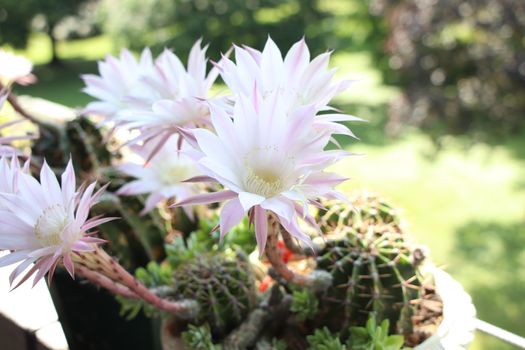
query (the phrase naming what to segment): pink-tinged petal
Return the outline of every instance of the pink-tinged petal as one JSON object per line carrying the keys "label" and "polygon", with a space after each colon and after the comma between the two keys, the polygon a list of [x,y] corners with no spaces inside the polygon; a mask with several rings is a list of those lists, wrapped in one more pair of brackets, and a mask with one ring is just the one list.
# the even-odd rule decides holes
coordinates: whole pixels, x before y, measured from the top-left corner
{"label": "pink-tinged petal", "polygon": [[231,200],[225,204],[221,211],[220,218],[220,236],[221,240],[232,228],[240,222],[246,213],[241,204],[238,198],[236,198]]}
{"label": "pink-tinged petal", "polygon": [[233,123],[229,115],[222,109],[215,108],[211,107],[211,120],[214,128],[218,136],[225,144],[230,146],[230,150],[233,154],[241,146],[236,142],[237,140]]}
{"label": "pink-tinged petal", "polygon": [[35,277],[33,281],[33,287],[37,284],[52,267],[55,263],[58,258],[59,257],[48,256],[38,261],[36,265],[34,266],[38,266],[38,272]]}
{"label": "pink-tinged petal", "polygon": [[192,205],[207,204],[214,203],[230,199],[237,197],[237,193],[229,190],[224,190],[224,191],[208,193],[200,194],[190,197],[184,199],[179,201],[171,206],[169,207],[178,207],[188,205]]}
{"label": "pink-tinged petal", "polygon": [[141,212],[138,214],[141,216],[145,215],[156,207],[158,203],[160,203],[164,198],[163,194],[153,192],[155,193],[150,194],[146,200],[145,205]]}
{"label": "pink-tinged petal", "polygon": [[85,240],[78,240],[71,245],[71,249],[74,251],[81,252],[90,252],[95,250],[95,249],[92,244],[85,242]]}
{"label": "pink-tinged petal", "polygon": [[225,167],[231,168],[236,165],[235,160],[237,158],[236,155],[231,148],[225,146],[222,140],[218,138],[219,137],[208,130],[204,129],[194,129],[193,133],[197,140],[198,146],[207,157],[212,159],[217,162],[224,164]]}
{"label": "pink-tinged petal", "polygon": [[109,185],[109,183],[107,183],[98,190],[95,194],[91,196],[90,206],[91,206],[97,203],[104,192],[105,192]]}
{"label": "pink-tinged petal", "polygon": [[131,176],[139,178],[143,177],[147,174],[148,174],[149,170],[142,165],[131,163],[125,163],[127,164],[122,164],[117,167],[117,170]]}
{"label": "pink-tinged petal", "polygon": [[310,237],[303,232],[302,231],[298,225],[296,219],[294,219],[289,222],[287,222],[281,218],[280,217],[280,221],[284,229],[289,232],[292,236],[307,244],[307,245],[313,249],[312,241]]}
{"label": "pink-tinged petal", "polygon": [[28,253],[28,255],[29,257],[40,258],[45,256],[54,254],[59,248],[60,247],[54,246],[48,246],[38,249],[34,250]]}
{"label": "pink-tinged petal", "polygon": [[62,192],[59,184],[57,179],[55,175],[48,165],[44,159],[44,163],[41,169],[40,176],[40,180],[42,192],[47,199],[48,204],[50,205],[59,203],[63,204],[61,196]]}
{"label": "pink-tinged petal", "polygon": [[214,178],[210,176],[204,175],[197,175],[199,176],[195,176],[182,181],[184,183],[201,183],[212,182],[216,182],[218,181]]}
{"label": "pink-tinged petal", "polygon": [[342,193],[338,191],[333,190],[326,194],[325,196],[330,199],[335,199],[340,200],[346,203],[351,204],[351,203],[347,197]]}
{"label": "pink-tinged petal", "polygon": [[81,230],[85,232],[95,227],[103,224],[108,222],[120,219],[119,217],[106,217],[104,218],[98,218],[94,220],[90,219],[91,220],[86,221],[84,225],[82,225]]}
{"label": "pink-tinged petal", "polygon": [[[11,212],[3,210],[0,210],[0,236],[6,236],[10,235],[15,232],[19,235],[25,236],[34,234],[34,227],[28,224],[24,221],[19,218]],[[0,249],[8,249],[6,248],[2,248],[0,245]]]}
{"label": "pink-tinged petal", "polygon": [[91,197],[96,185],[96,183],[91,183],[86,189],[82,195],[80,200],[78,206],[76,214],[76,220],[79,224],[83,224],[86,220],[89,213],[90,206],[92,201],[91,202]]}
{"label": "pink-tinged petal", "polygon": [[222,66],[224,60],[228,58],[233,50],[233,48],[230,48],[225,54],[221,54],[221,59],[218,63],[212,62],[213,63],[213,67],[208,74],[205,80],[204,85],[204,89],[209,90],[210,89],[217,78],[221,71],[221,64]]}
{"label": "pink-tinged petal", "polygon": [[254,213],[255,231],[257,244],[259,252],[259,256],[262,256],[266,245],[268,230],[268,222],[267,215],[265,210],[259,206],[255,206],[253,209]]}
{"label": "pink-tinged petal", "polygon": [[265,197],[255,194],[247,192],[240,192],[238,196],[241,204],[244,210],[247,211],[253,207],[258,205],[262,203],[265,199]]}
{"label": "pink-tinged petal", "polygon": [[104,244],[108,242],[109,241],[99,238],[95,237],[91,237],[87,236],[89,237],[82,237],[80,240],[87,243],[94,244]]}
{"label": "pink-tinged petal", "polygon": [[205,54],[206,48],[201,49],[202,38],[197,40],[191,49],[188,59],[188,73],[195,78],[201,80],[205,79],[206,63]]}
{"label": "pink-tinged petal", "polygon": [[261,87],[266,91],[275,88],[279,81],[282,77],[284,73],[284,64],[280,50],[272,39],[269,36],[263,50],[261,58],[261,74],[267,78],[265,86]]}
{"label": "pink-tinged petal", "polygon": [[288,52],[284,60],[284,63],[288,73],[288,78],[290,79],[294,77],[294,75],[300,74],[308,66],[310,59],[310,55],[309,50],[307,46],[303,37],[301,40],[293,45]]}
{"label": "pink-tinged petal", "polygon": [[325,167],[338,161],[341,159],[352,155],[352,153],[347,151],[341,150],[330,150],[332,151],[327,151],[320,153],[314,154],[304,159],[303,164],[305,166],[320,166]]}
{"label": "pink-tinged petal", "polygon": [[355,121],[362,122],[366,122],[368,121],[352,115],[344,114],[322,114],[317,116],[316,117],[316,121],[325,122],[350,122]]}
{"label": "pink-tinged petal", "polygon": [[74,279],[75,272],[74,265],[73,261],[72,261],[70,253],[66,253],[63,257],[63,263],[66,269],[72,278]]}
{"label": "pink-tinged petal", "polygon": [[23,233],[14,231],[15,232],[3,233],[5,232],[0,233],[0,250],[11,250],[32,249],[38,246],[39,244],[34,235],[34,234]]}
{"label": "pink-tinged petal", "polygon": [[28,257],[28,250],[23,250],[19,251],[16,251],[1,257],[0,258],[0,267],[4,267],[15,263],[25,259]]}
{"label": "pink-tinged petal", "polygon": [[231,188],[232,190],[239,191],[242,186],[242,182],[238,175],[236,171],[238,167],[229,167],[223,163],[221,163],[212,158],[207,157],[200,159],[198,165],[201,171],[205,173],[216,180],[215,182],[218,182],[227,187]]}
{"label": "pink-tinged petal", "polygon": [[349,136],[358,140],[360,139],[346,126],[342,124],[335,123],[329,122],[320,122],[316,121],[314,124],[316,128],[321,129],[328,131],[332,134],[336,134]]}
{"label": "pink-tinged petal", "polygon": [[338,185],[348,180],[350,178],[340,176],[334,173],[320,172],[316,172],[311,174],[305,179],[303,183],[306,184],[316,186],[328,186],[333,187]]}
{"label": "pink-tinged petal", "polygon": [[64,172],[61,177],[61,185],[62,189],[63,203],[65,206],[69,205],[69,201],[74,195],[76,188],[76,182],[74,170],[71,159],[70,159]]}
{"label": "pink-tinged petal", "polygon": [[279,197],[275,197],[267,199],[260,204],[261,207],[265,209],[273,212],[283,219],[288,221],[292,220],[295,214],[294,205],[293,207],[293,202],[286,198],[281,196],[277,196]]}
{"label": "pink-tinged petal", "polygon": [[[314,217],[309,214],[306,207],[302,206],[295,202],[294,206],[296,211],[298,215],[319,233],[321,233],[320,227],[319,226],[315,220]],[[324,209],[321,205],[319,209]]]}
{"label": "pink-tinged petal", "polygon": [[118,195],[130,196],[139,194],[148,193],[153,191],[157,189],[157,184],[151,181],[135,180],[126,184],[119,189],[116,193]]}
{"label": "pink-tinged petal", "polygon": [[15,279],[31,265],[36,259],[37,258],[29,258],[24,261],[15,268],[11,273],[9,277],[9,281],[10,285],[12,285]]}
{"label": "pink-tinged petal", "polygon": [[[23,283],[29,279],[29,277],[33,276],[38,269],[39,269],[40,265],[39,266],[37,262],[22,278],[15,286],[11,288],[11,292],[12,291],[18,288]],[[12,283],[11,284],[12,286]]]}

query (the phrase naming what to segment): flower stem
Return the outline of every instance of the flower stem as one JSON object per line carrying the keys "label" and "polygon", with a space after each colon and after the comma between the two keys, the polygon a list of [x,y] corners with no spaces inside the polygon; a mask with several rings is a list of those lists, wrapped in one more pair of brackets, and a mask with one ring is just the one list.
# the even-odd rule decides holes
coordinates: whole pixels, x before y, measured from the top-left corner
{"label": "flower stem", "polygon": [[279,221],[275,218],[273,214],[270,214],[268,218],[268,233],[265,251],[267,257],[276,273],[289,282],[300,285],[307,285],[310,283],[308,276],[298,274],[288,268],[284,262],[281,255],[282,255],[281,251],[278,247],[278,241],[281,230]]}
{"label": "flower stem", "polygon": [[127,298],[134,299],[139,299],[138,296],[126,287],[120,284],[115,282],[107,277],[98,272],[90,270],[86,267],[77,263],[76,270],[80,276],[84,277],[92,283],[100,286],[106,289],[115,295],[119,295]]}
{"label": "flower stem", "polygon": [[95,251],[81,254],[74,258],[75,266],[84,272],[87,270],[106,278],[99,278],[92,279],[87,277],[90,281],[99,285],[113,292],[114,290],[113,286],[109,286],[106,280],[109,280],[119,285],[127,288],[136,298],[141,299],[161,310],[174,314],[181,318],[194,318],[197,314],[199,310],[199,306],[197,302],[193,300],[172,301],[161,298],[150,290],[140,282],[115,260],[102,249],[98,245]]}
{"label": "flower stem", "polygon": [[[276,273],[288,282],[312,288],[315,291],[326,291],[332,284],[332,276],[327,271],[315,270],[307,275],[299,274],[289,269],[282,258],[281,251],[278,247],[279,234],[283,234],[283,238],[289,233],[281,230],[281,226],[277,218],[272,214],[270,214],[268,220],[268,233],[265,251],[267,257]],[[288,235],[290,242],[294,243],[289,235]]]}

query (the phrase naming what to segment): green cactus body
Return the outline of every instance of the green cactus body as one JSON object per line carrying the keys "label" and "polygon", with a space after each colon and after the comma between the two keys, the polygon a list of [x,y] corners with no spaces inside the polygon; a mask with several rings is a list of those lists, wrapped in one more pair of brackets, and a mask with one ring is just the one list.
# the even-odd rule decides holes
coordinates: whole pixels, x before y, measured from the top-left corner
{"label": "green cactus body", "polygon": [[111,155],[107,148],[102,135],[95,125],[88,119],[84,117],[80,117],[59,123],[55,121],[43,120],[39,127],[39,131],[40,137],[34,143],[32,149],[33,156],[45,158],[52,168],[63,169],[71,157],[74,163],[77,174],[89,175],[93,178],[96,178],[102,168],[110,166],[111,160]]}
{"label": "green cactus body", "polygon": [[203,254],[178,266],[174,272],[174,294],[176,298],[197,300],[201,307],[200,312],[195,323],[200,324],[206,322],[210,325],[211,331],[215,338],[223,336],[239,325],[247,316],[257,303],[253,277],[250,264],[244,256],[227,257],[225,253]]}
{"label": "green cactus body", "polygon": [[417,272],[410,258],[411,252],[400,226],[396,211],[383,201],[374,197],[366,196],[353,202],[353,206],[340,201],[334,201],[323,203],[326,209],[319,212],[318,221],[323,232],[327,235],[328,241],[317,257],[318,268],[330,272],[333,277],[333,286],[322,298],[321,312],[331,329],[344,332],[350,325],[365,325],[369,312],[374,312],[379,320],[388,319],[397,331],[409,334],[411,327],[411,300],[418,298],[419,282],[416,276]]}

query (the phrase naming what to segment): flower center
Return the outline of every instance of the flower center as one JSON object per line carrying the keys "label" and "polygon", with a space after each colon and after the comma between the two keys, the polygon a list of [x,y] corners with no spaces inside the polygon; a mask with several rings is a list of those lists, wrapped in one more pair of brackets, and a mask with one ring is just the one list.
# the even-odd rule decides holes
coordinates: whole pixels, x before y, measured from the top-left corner
{"label": "flower center", "polygon": [[68,216],[65,208],[59,204],[55,204],[46,208],[39,217],[36,222],[35,229],[35,234],[38,240],[45,246],[61,245],[61,234],[68,221]]}
{"label": "flower center", "polygon": [[269,198],[273,197],[281,192],[285,189],[286,184],[282,177],[274,171],[266,169],[254,169],[249,166],[247,173],[245,181],[245,185],[248,191],[252,193],[258,194],[264,197]]}
{"label": "flower center", "polygon": [[166,164],[159,169],[157,173],[160,182],[167,186],[171,186],[179,184],[180,182],[189,178],[193,176],[194,171],[193,167],[188,164],[184,164],[185,162],[174,164]]}

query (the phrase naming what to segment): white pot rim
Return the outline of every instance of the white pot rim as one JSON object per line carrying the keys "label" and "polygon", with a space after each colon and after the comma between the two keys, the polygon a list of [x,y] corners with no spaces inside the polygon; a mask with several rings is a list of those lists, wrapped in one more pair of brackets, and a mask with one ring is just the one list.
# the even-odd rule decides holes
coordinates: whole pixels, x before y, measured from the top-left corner
{"label": "white pot rim", "polygon": [[433,275],[437,293],[441,298],[443,302],[443,319],[438,328],[436,333],[414,348],[414,350],[460,350],[467,349],[468,345],[472,342],[476,328],[476,311],[470,296],[464,289],[461,284],[454,279],[447,273],[441,269],[434,267],[428,271]]}

